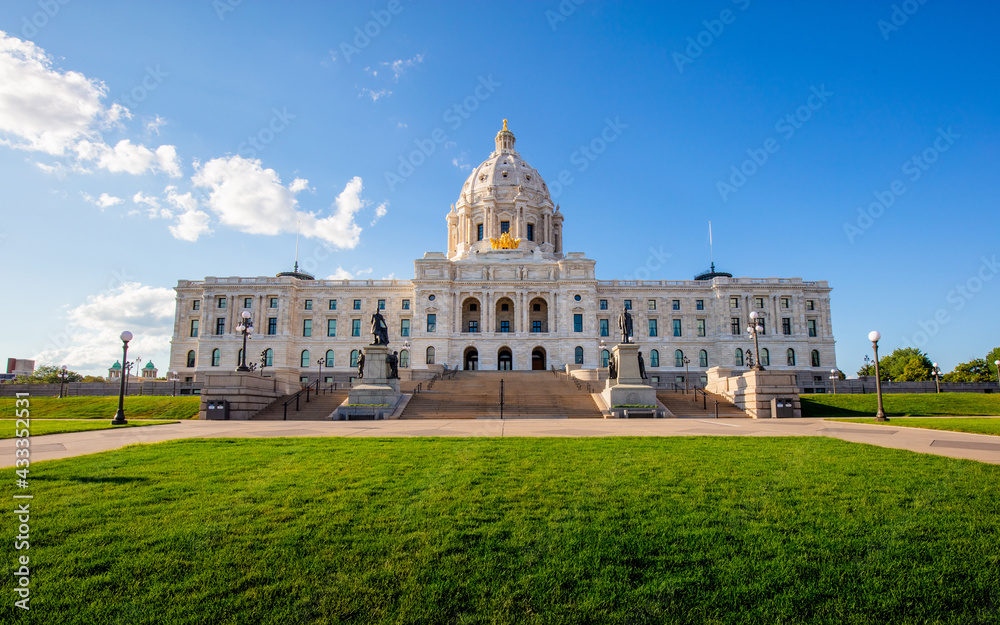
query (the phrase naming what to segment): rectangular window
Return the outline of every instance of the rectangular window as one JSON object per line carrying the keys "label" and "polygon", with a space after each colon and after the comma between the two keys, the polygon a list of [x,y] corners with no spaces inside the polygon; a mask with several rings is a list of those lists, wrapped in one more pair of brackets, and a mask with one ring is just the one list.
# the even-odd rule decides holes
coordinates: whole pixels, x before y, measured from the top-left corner
{"label": "rectangular window", "polygon": [[312,310],[313,308],[313,300],[311,299],[308,299],[304,300],[304,309],[307,310]]}
{"label": "rectangular window", "polygon": [[814,300],[807,300],[806,303],[806,309],[812,311],[810,310],[815,310],[815,304]]}
{"label": "rectangular window", "polygon": [[648,319],[648,329],[650,337],[656,337],[658,328],[657,327],[657,319]]}
{"label": "rectangular window", "polygon": [[782,318],[782,333],[785,335],[791,335],[791,318]]}
{"label": "rectangular window", "polygon": [[738,309],[739,307],[739,297],[735,296],[731,296],[733,297],[730,297],[730,308],[733,309]]}
{"label": "rectangular window", "polygon": [[816,337],[818,335],[817,330],[817,324],[816,320],[807,320],[808,336],[812,337]]}
{"label": "rectangular window", "polygon": [[385,310],[386,306],[386,304],[385,299],[379,299],[377,303],[378,310]]}
{"label": "rectangular window", "polygon": [[218,297],[217,300],[217,308],[222,309],[226,308],[226,298],[224,297]]}
{"label": "rectangular window", "polygon": [[436,332],[436,314],[431,313],[427,315],[427,332]]}
{"label": "rectangular window", "polygon": [[573,315],[574,332],[583,332],[583,315],[578,313]]}
{"label": "rectangular window", "polygon": [[604,299],[599,300],[601,301],[599,306],[600,310],[608,310],[608,300]]}
{"label": "rectangular window", "polygon": [[741,335],[741,322],[740,318],[736,317],[731,319],[731,331],[732,335],[737,336]]}
{"label": "rectangular window", "polygon": [[190,326],[190,337],[198,337],[199,329],[199,319],[192,319]]}
{"label": "rectangular window", "polygon": [[790,309],[790,298],[788,297],[782,297],[781,300],[781,308],[784,309]]}
{"label": "rectangular window", "polygon": [[656,309],[656,300],[650,299],[652,300],[648,300],[647,305],[647,309],[650,311],[655,311]]}
{"label": "rectangular window", "polygon": [[400,319],[400,333],[401,337],[410,337],[410,319]]}
{"label": "rectangular window", "polygon": [[278,298],[276,297],[271,297],[269,300],[269,308],[278,308]]}
{"label": "rectangular window", "polygon": [[252,307],[252,297],[245,297],[243,300],[243,308],[248,309]]}
{"label": "rectangular window", "polygon": [[508,333],[510,330],[510,325],[509,321],[505,320],[502,320],[501,323],[500,332],[504,333]]}
{"label": "rectangular window", "polygon": [[527,224],[527,239],[530,241],[534,241],[534,224]]}
{"label": "rectangular window", "polygon": [[192,310],[200,310],[200,300],[193,300],[192,303]]}
{"label": "rectangular window", "polygon": [[216,335],[223,335],[225,332],[225,318],[217,318],[216,323]]}
{"label": "rectangular window", "polygon": [[481,224],[477,224],[477,241],[482,241],[484,236],[483,225],[483,224],[479,223]]}
{"label": "rectangular window", "polygon": [[277,318],[272,317],[268,318],[267,335],[277,335]]}
{"label": "rectangular window", "polygon": [[361,301],[360,299],[356,299],[354,300],[353,301],[353,309],[356,310],[361,310]]}
{"label": "rectangular window", "polygon": [[361,319],[352,319],[351,324],[352,322],[351,335],[353,337],[361,337]]}
{"label": "rectangular window", "polygon": [[682,336],[682,328],[680,319],[672,319],[673,331],[673,336],[678,337]]}
{"label": "rectangular window", "polygon": [[337,319],[328,319],[327,328],[327,337],[335,337],[337,329]]}
{"label": "rectangular window", "polygon": [[756,297],[755,300],[755,304],[756,308],[761,309],[764,307],[764,298],[760,297]]}
{"label": "rectangular window", "polygon": [[532,326],[531,331],[535,333],[541,333],[542,329],[541,321],[539,320],[533,320],[532,322]]}
{"label": "rectangular window", "polygon": [[697,336],[702,337],[706,337],[706,319],[698,319],[696,323],[697,323]]}
{"label": "rectangular window", "polygon": [[470,320],[468,323],[468,332],[475,333],[479,331],[478,320]]}
{"label": "rectangular window", "polygon": [[311,337],[312,331],[312,319],[303,320],[303,337]]}
{"label": "rectangular window", "polygon": [[337,300],[335,299],[330,299],[328,303],[328,310],[337,310]]}
{"label": "rectangular window", "polygon": [[408,299],[403,299],[402,302],[401,306],[402,310],[410,310],[410,300]]}
{"label": "rectangular window", "polygon": [[704,300],[698,299],[700,300],[696,300],[696,310],[704,310]]}
{"label": "rectangular window", "polygon": [[632,303],[631,299],[627,299],[625,300],[624,301],[624,308],[628,310],[632,310]]}
{"label": "rectangular window", "polygon": [[500,222],[500,233],[502,234],[511,232],[510,231],[510,222],[508,221],[504,221]]}
{"label": "rectangular window", "polygon": [[672,310],[677,311],[681,310],[680,300],[673,300],[672,303]]}
{"label": "rectangular window", "polygon": [[604,337],[609,336],[609,319],[599,319],[600,332],[600,336]]}

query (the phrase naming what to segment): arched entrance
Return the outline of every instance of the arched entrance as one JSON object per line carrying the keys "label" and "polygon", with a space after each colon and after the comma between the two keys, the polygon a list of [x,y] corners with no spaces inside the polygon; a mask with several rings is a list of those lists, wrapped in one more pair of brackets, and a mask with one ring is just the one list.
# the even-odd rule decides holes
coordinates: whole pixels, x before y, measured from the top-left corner
{"label": "arched entrance", "polygon": [[513,369],[513,362],[511,350],[509,348],[503,347],[498,352],[498,370],[508,371]]}
{"label": "arched entrance", "polygon": [[545,349],[538,347],[533,350],[531,355],[532,359],[532,370],[546,370],[546,358]]}
{"label": "arched entrance", "polygon": [[465,350],[463,361],[464,361],[464,370],[478,370],[478,353],[477,349],[473,347],[470,347]]}

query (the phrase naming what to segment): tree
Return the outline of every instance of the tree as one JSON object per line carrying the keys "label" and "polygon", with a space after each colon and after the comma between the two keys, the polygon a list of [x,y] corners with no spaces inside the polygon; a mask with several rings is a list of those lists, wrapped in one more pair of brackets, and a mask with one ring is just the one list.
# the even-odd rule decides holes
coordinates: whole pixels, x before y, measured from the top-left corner
{"label": "tree", "polygon": [[992,367],[992,378],[990,379],[997,380],[997,374],[996,365],[994,365],[995,361],[1000,360],[1000,346],[993,348],[987,355],[986,358],[986,363]]}
{"label": "tree", "polygon": [[983,359],[975,359],[968,362],[958,364],[953,371],[942,376],[942,381],[950,383],[975,383],[988,382],[994,380],[993,368],[993,364]]}
{"label": "tree", "polygon": [[[19,376],[8,383],[17,384],[40,383],[59,383],[64,381],[61,367],[50,365],[44,365],[39,367],[31,374],[27,376]],[[67,382],[78,382],[83,380],[83,376],[76,372],[67,369],[65,380]]]}
{"label": "tree", "polygon": [[906,362],[899,377],[894,378],[895,381],[922,381],[931,379],[931,368],[926,366],[921,358],[917,356],[911,356]]}
{"label": "tree", "polygon": [[[882,381],[924,381],[932,379],[931,374],[933,364],[927,355],[915,348],[898,348],[891,353],[879,359],[879,376]],[[874,362],[866,367],[862,366],[858,372],[858,376],[875,376]]]}

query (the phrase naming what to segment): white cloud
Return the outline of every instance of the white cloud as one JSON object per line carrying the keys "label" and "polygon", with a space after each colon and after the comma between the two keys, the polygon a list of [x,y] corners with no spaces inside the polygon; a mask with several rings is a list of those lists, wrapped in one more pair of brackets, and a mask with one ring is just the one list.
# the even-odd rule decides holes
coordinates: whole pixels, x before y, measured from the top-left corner
{"label": "white cloud", "polygon": [[293,193],[297,193],[303,190],[309,189],[308,180],[300,178],[296,178],[289,186],[289,190]]}
{"label": "white cloud", "polygon": [[133,144],[128,138],[120,141],[112,148],[103,143],[93,143],[84,139],[76,145],[77,156],[84,161],[96,161],[98,166],[112,173],[124,172],[138,176],[148,171],[153,172],[159,171],[167,174],[171,177],[181,176],[180,166],[175,147],[171,145],[161,145],[154,151],[140,144]]}
{"label": "white cloud", "polygon": [[383,202],[376,207],[375,212],[375,216],[369,225],[373,226],[383,217],[387,214],[387,202]]}
{"label": "white cloud", "polygon": [[200,236],[204,234],[210,234],[213,232],[209,225],[209,215],[203,211],[199,210],[192,210],[184,212],[178,216],[176,225],[169,226],[169,230],[174,237],[178,239],[193,242],[197,241]]}
{"label": "white cloud", "polygon": [[394,80],[398,82],[399,78],[406,70],[416,66],[423,61],[423,54],[418,54],[410,59],[399,59],[394,61],[381,63],[381,65],[390,68],[394,75]]}
{"label": "white cloud", "polygon": [[61,180],[66,178],[67,170],[61,162],[55,162],[54,164],[50,165],[40,162],[35,162],[35,165],[45,173],[52,175]]}
{"label": "white cloud", "polygon": [[86,302],[66,312],[67,325],[62,329],[53,333],[44,349],[33,357],[38,364],[68,365],[69,369],[106,376],[108,367],[121,357],[122,344],[119,335],[124,330],[132,331],[134,337],[129,346],[129,360],[140,357],[145,361],[153,360],[162,376],[168,368],[169,346],[173,328],[174,302],[175,293],[172,289],[147,286],[129,281],[104,293],[88,297]]}
{"label": "white cloud", "polygon": [[103,193],[96,199],[91,196],[87,193],[81,191],[81,195],[85,201],[99,207],[102,212],[106,208],[120,204],[124,201],[122,198],[112,196],[107,193]]}
{"label": "white cloud", "polygon": [[407,128],[408,126],[406,123],[402,122],[397,122],[397,128]]}
{"label": "white cloud", "polygon": [[371,98],[373,102],[377,102],[381,98],[390,95],[392,95],[392,91],[385,89],[381,89],[377,91],[364,87],[363,86],[360,90],[358,97],[367,96]]}
{"label": "white cloud", "polygon": [[452,159],[452,164],[458,168],[462,171],[471,171],[471,165],[466,162],[466,154],[464,151],[460,156]]}
{"label": "white cloud", "polygon": [[331,275],[326,276],[325,280],[342,280],[346,279],[348,280],[354,277],[352,273],[339,266]]}
{"label": "white cloud", "polygon": [[158,137],[160,133],[159,130],[167,121],[158,115],[156,115],[154,119],[147,122],[145,127],[147,131],[151,134],[155,133]]}
{"label": "white cloud", "polygon": [[354,248],[359,240],[361,229],[354,221],[356,214],[369,203],[360,197],[363,185],[360,177],[353,177],[333,203],[333,214],[326,217],[299,210],[295,192],[305,187],[297,180],[285,188],[274,169],[263,169],[260,159],[246,159],[237,155],[213,159],[198,168],[191,180],[196,186],[209,189],[208,208],[217,215],[223,224],[245,233],[272,235],[295,232],[299,222],[302,235],[321,239],[341,248]]}

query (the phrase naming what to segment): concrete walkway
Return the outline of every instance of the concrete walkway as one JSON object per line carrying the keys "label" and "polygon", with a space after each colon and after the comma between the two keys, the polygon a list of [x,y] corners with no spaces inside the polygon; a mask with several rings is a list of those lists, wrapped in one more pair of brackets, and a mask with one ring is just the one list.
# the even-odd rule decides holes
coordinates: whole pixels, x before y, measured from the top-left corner
{"label": "concrete walkway", "polygon": [[[913,428],[836,422],[814,419],[755,420],[745,419],[644,419],[640,420],[558,419],[519,419],[515,420],[478,419],[474,420],[400,420],[347,422],[343,421],[184,421],[174,424],[36,436],[30,438],[30,460],[34,462],[71,457],[111,450],[138,443],[150,443],[187,438],[343,437],[555,437],[623,436],[823,436],[849,441],[943,456],[1000,464],[1000,436],[994,436]],[[16,439],[2,439],[0,443],[0,467],[14,466]]]}

